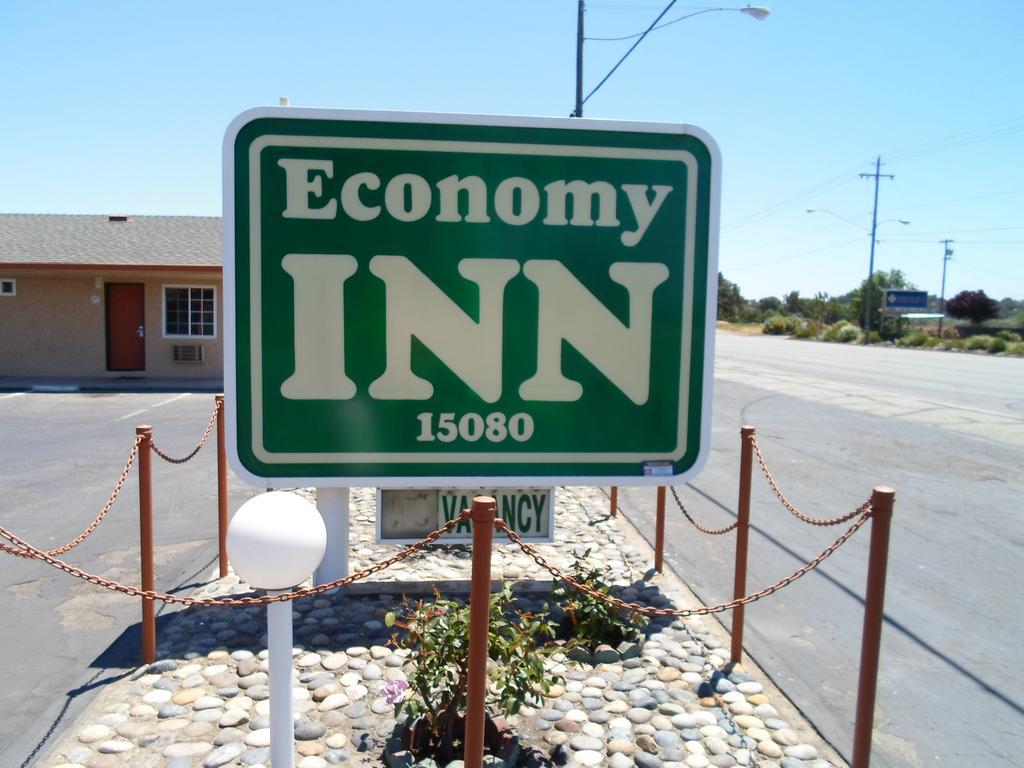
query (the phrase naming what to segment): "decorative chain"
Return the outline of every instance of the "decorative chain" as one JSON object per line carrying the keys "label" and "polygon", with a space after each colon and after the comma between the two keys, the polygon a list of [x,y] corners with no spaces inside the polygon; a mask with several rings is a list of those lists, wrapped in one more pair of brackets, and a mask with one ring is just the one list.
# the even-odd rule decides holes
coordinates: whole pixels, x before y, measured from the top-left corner
{"label": "decorative chain", "polygon": [[818,526],[830,526],[844,523],[860,514],[863,506],[852,511],[842,516],[830,519],[822,519],[811,517],[799,511],[782,492],[767,467],[756,438],[756,434],[751,434],[749,439],[762,471],[772,490],[784,507],[796,517],[806,523]]}
{"label": "decorative chain", "polygon": [[[123,584],[94,575],[34,547],[0,525],[0,535],[18,547],[21,555],[41,560],[58,569],[96,585],[132,596],[168,603],[202,607],[225,606],[255,606],[307,597],[352,584],[407,558],[431,544],[469,517],[471,510],[465,509],[461,514],[430,534],[420,541],[408,546],[392,557],[356,573],[328,583],[285,593],[278,593],[257,597],[193,598],[161,593]],[[3,551],[19,554],[4,546]]]}
{"label": "decorative chain", "polygon": [[698,530],[706,534],[715,535],[719,535],[727,533],[737,528],[739,521],[735,521],[728,526],[720,529],[709,529],[697,523],[684,506],[676,491],[675,487],[669,486],[673,496],[679,508],[688,521]]}
{"label": "decorative chain", "polygon": [[[131,469],[137,456],[142,439],[142,435],[137,435],[133,444],[125,466],[107,502],[93,521],[80,535],[63,546],[44,552],[47,556],[54,557],[63,554],[82,543],[98,526],[108,513],[117,499],[126,482]],[[33,556],[28,549],[23,549],[19,547],[9,547],[0,543],[0,551],[24,558],[32,558]]]}
{"label": "decorative chain", "polygon": [[541,567],[550,572],[553,576],[595,599],[617,608],[650,616],[685,617],[718,613],[757,601],[774,593],[800,578],[825,560],[860,528],[872,516],[872,508],[869,500],[856,511],[861,515],[853,524],[815,558],[783,579],[757,592],[726,603],[690,609],[657,608],[628,602],[599,591],[577,581],[563,571],[550,564],[530,545],[526,543],[501,519],[496,520],[496,525],[513,543],[517,545]]}
{"label": "decorative chain", "polygon": [[207,441],[214,427],[222,405],[221,401],[217,401],[213,414],[197,446],[187,455],[182,458],[174,458],[165,453],[152,440],[150,444],[153,452],[162,459],[173,464],[182,464],[190,460],[200,451]]}

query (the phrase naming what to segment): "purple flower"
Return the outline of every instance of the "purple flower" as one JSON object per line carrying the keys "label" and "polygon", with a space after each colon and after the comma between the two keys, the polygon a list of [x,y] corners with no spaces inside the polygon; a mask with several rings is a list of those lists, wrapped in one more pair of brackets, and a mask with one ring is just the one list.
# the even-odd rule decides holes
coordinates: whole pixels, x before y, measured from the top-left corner
{"label": "purple flower", "polygon": [[388,704],[396,705],[402,702],[405,696],[404,691],[410,687],[405,680],[398,679],[385,682],[378,691],[383,694]]}

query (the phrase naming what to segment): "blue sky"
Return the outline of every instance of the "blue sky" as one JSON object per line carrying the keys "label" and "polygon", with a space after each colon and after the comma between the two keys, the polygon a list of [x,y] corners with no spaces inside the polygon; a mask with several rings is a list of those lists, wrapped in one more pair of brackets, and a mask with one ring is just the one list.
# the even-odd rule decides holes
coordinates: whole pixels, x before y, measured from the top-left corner
{"label": "blue sky", "polygon": [[[1024,4],[1013,0],[888,0],[777,0],[763,23],[736,12],[705,13],[651,33],[585,107],[585,117],[698,124],[715,138],[724,157],[720,269],[751,298],[788,292],[842,294],[867,277],[873,182],[859,178],[879,155],[892,180],[881,180],[876,269],[901,268],[918,288],[939,292],[944,238],[955,240],[945,294],[980,288],[996,298],[1024,296]],[[567,116],[574,100],[576,0],[333,2],[67,2],[6,0],[0,4],[0,142],[0,213],[221,214],[221,142],[228,123],[240,112],[288,96],[293,106]],[[612,37],[643,31],[668,2],[587,2],[586,35]],[[594,86],[631,44],[590,40],[585,45],[585,88]],[[664,20],[710,7],[679,0]]]}

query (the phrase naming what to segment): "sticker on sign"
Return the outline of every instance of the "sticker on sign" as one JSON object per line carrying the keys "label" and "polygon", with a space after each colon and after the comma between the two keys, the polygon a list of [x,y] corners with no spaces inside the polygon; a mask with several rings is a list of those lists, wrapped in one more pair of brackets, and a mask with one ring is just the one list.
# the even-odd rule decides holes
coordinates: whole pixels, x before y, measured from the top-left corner
{"label": "sticker on sign", "polygon": [[678,482],[698,472],[708,452],[716,288],[719,159],[711,138],[690,126],[580,120],[265,108],[244,113],[229,127],[224,146],[226,384],[230,451],[235,471],[253,483],[396,487],[522,487],[566,484]]}

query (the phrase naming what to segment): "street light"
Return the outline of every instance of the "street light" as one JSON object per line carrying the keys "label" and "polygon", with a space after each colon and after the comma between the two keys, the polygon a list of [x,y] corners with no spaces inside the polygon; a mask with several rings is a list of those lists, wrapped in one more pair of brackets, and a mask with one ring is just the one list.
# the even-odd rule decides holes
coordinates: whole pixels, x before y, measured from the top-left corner
{"label": "street light", "polygon": [[[877,243],[877,226],[894,221],[904,225],[909,225],[911,221],[904,219],[889,219],[877,222],[877,177],[885,175],[879,174],[877,165],[874,175],[876,179],[875,202],[873,212],[872,225],[869,235],[871,239],[869,263],[869,274],[865,288],[864,303],[865,307],[864,326],[864,344],[868,343],[871,327],[871,301],[872,297],[875,247]],[[867,228],[829,209],[806,209],[806,213],[827,213],[868,233]]]}
{"label": "street light", "polygon": [[[583,117],[583,105],[612,75],[625,60],[650,32],[657,30],[704,13],[726,11],[740,12],[758,21],[764,20],[771,13],[767,7],[750,5],[738,8],[723,7],[702,9],[659,24],[662,19],[678,0],[671,0],[645,31],[613,38],[584,38],[584,27],[585,0],[578,0],[576,78],[576,93],[575,108],[570,117]],[[583,44],[585,39],[601,41],[614,41],[638,38],[613,67],[587,95],[583,97]]]}

